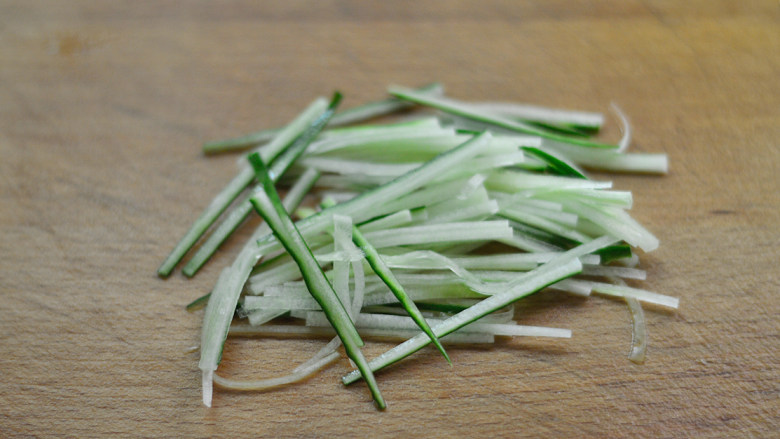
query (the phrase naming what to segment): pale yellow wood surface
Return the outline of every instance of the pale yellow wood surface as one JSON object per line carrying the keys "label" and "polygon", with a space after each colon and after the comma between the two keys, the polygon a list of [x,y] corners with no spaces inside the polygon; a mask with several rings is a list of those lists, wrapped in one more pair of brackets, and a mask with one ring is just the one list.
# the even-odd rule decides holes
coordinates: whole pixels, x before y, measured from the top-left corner
{"label": "pale yellow wood surface", "polygon": [[[1,437],[315,437],[776,437],[780,421],[778,298],[780,287],[780,7],[776,1],[639,1],[311,2],[287,1],[261,2],[36,2],[0,1],[0,430]],[[672,171],[665,177],[616,176],[615,187],[635,191],[633,215],[661,238],[661,249],[641,257],[649,277],[642,287],[682,298],[678,313],[646,309],[650,339],[646,365],[629,363],[630,319],[624,304],[597,298],[582,300],[547,292],[519,305],[520,322],[572,328],[572,340],[512,340],[490,348],[451,348],[454,367],[449,369],[435,351],[427,350],[377,376],[390,408],[376,412],[362,383],[345,389],[336,381],[350,366],[344,360],[304,384],[262,394],[216,393],[213,409],[201,407],[197,355],[187,350],[198,343],[201,313],[187,314],[182,306],[210,289],[220,268],[231,261],[242,240],[235,238],[199,276],[187,281],[179,272],[166,282],[155,277],[155,269],[197,213],[235,172],[235,157],[202,157],[200,143],[282,123],[316,96],[342,89],[350,105],[381,97],[388,83],[415,85],[442,80],[451,95],[465,99],[510,100],[602,111],[614,100],[632,117],[636,151],[668,152]],[[277,375],[317,351],[323,341],[233,340],[225,349],[224,374],[244,378]],[[376,355],[390,345],[371,344],[367,356]],[[613,121],[605,136],[618,136]]]}

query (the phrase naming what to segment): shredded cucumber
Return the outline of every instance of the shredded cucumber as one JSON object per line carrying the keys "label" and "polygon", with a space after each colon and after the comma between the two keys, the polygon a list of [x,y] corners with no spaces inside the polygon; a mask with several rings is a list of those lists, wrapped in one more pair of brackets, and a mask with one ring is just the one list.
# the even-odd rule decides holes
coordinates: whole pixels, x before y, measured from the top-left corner
{"label": "shredded cucumber", "polygon": [[[212,405],[213,385],[235,390],[263,390],[298,382],[337,361],[341,344],[356,369],[343,377],[345,385],[364,378],[379,409],[386,407],[373,373],[433,343],[450,362],[442,343],[491,343],[497,337],[572,337],[569,329],[522,326],[513,322],[514,301],[552,288],[582,297],[605,296],[627,301],[635,323],[631,361],[642,362],[647,347],[641,302],[676,309],[679,299],[625,284],[646,279],[648,272],[637,267],[639,255],[634,248],[649,252],[658,247],[660,240],[627,213],[635,200],[630,192],[612,189],[612,182],[592,178],[585,170],[664,174],[668,169],[666,154],[626,153],[633,134],[625,113],[612,106],[624,136],[616,144],[592,138],[605,121],[601,113],[563,110],[523,104],[460,101],[444,96],[438,83],[416,90],[391,86],[389,99],[337,113],[338,93],[330,103],[318,98],[287,126],[204,146],[206,152],[221,152],[260,144],[236,178],[224,189],[161,266],[158,274],[166,277],[218,217],[222,217],[182,271],[192,277],[254,209],[265,219],[231,264],[223,270],[211,292],[189,304],[190,311],[206,303],[200,350],[204,405]],[[333,337],[318,353],[283,376],[241,382],[216,374],[226,336]],[[414,106],[429,107],[442,113],[399,122],[344,126]],[[362,354],[363,338],[403,342],[369,361]],[[294,182],[282,203],[274,186],[284,187]],[[288,213],[301,212],[300,219],[294,223]],[[248,320],[248,324],[234,323],[235,318]]]}

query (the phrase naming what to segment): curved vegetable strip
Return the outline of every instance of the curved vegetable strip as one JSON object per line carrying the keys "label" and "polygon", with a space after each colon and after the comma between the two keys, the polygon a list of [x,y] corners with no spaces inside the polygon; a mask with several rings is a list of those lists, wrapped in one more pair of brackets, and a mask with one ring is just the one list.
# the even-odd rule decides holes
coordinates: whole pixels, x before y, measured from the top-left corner
{"label": "curved vegetable strip", "polygon": [[621,139],[618,144],[617,152],[623,153],[628,147],[631,141],[632,130],[631,129],[631,125],[627,117],[619,107],[613,102],[610,107],[614,112],[617,116],[621,124],[621,130],[623,134]]}
{"label": "curved vegetable strip", "polygon": [[645,356],[647,340],[647,333],[644,315],[640,302],[636,299],[632,297],[624,297],[631,314],[633,326],[632,337],[632,346],[631,351],[628,357],[630,361],[639,364],[643,363],[645,360]]}
{"label": "curved vegetable strip", "polygon": [[[217,368],[221,355],[224,343],[241,290],[252,268],[263,255],[257,252],[255,242],[258,236],[264,236],[271,232],[267,224],[263,223],[255,232],[250,240],[242,249],[231,267],[226,268],[220,276],[212,292],[208,294],[208,299],[201,336],[201,355],[198,367],[202,370],[203,388],[203,401],[206,406],[211,406],[213,373]],[[284,202],[285,208],[291,211],[294,204],[298,204],[306,192],[316,181],[319,175],[316,171],[304,173],[289,192]]]}
{"label": "curved vegetable strip", "polygon": [[368,385],[377,406],[382,410],[386,406],[367,362],[360,349],[362,342],[349,315],[311,253],[302,236],[284,209],[263,163],[258,154],[254,153],[248,157],[264,190],[258,193],[250,199],[256,210],[261,214],[280,242],[296,261],[312,296],[317,300],[342,341],[348,356],[354,361]]}
{"label": "curved vegetable strip", "polygon": [[366,259],[373,270],[377,275],[388,287],[395,296],[412,319],[430,339],[441,353],[450,365],[452,364],[450,358],[413,301],[409,297],[388,266],[382,259],[375,247],[369,242],[357,228],[353,226],[352,233],[352,240],[363,250]]}
{"label": "curved vegetable strip", "polygon": [[312,362],[305,363],[288,375],[280,377],[251,381],[241,381],[224,378],[215,374],[214,377],[214,383],[225,389],[244,391],[255,391],[268,390],[297,382],[303,380],[339,358],[339,353],[333,352],[326,356],[321,357]]}

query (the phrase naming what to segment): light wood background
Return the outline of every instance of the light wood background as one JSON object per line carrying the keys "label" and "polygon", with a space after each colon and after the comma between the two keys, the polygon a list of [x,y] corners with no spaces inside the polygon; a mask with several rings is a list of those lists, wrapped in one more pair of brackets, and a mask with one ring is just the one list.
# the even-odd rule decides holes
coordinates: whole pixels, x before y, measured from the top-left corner
{"label": "light wood background", "polygon": [[[0,12],[0,436],[7,437],[603,437],[776,437],[780,421],[779,324],[780,156],[780,7],[777,1],[413,1],[123,2],[2,0]],[[350,367],[345,359],[304,384],[264,394],[217,392],[212,410],[201,407],[197,355],[187,350],[198,342],[201,314],[184,312],[183,305],[210,289],[220,268],[231,261],[242,241],[236,238],[196,278],[157,279],[155,269],[198,212],[235,172],[235,156],[208,158],[199,153],[200,143],[285,122],[316,96],[342,89],[350,106],[381,97],[387,84],[415,85],[441,80],[452,96],[465,99],[518,101],[605,112],[613,100],[627,112],[635,127],[635,151],[667,152],[672,166],[668,177],[613,176],[616,188],[635,191],[633,215],[661,238],[661,249],[641,257],[649,276],[642,287],[682,298],[679,312],[646,309],[650,341],[646,365],[629,363],[630,317],[623,303],[597,298],[583,300],[548,292],[518,305],[519,322],[572,328],[572,340],[510,340],[493,347],[450,348],[455,367],[450,368],[429,349],[377,376],[390,408],[377,412],[363,384],[343,388],[337,380]],[[243,378],[279,375],[317,351],[323,341],[230,340],[222,373]],[[365,352],[372,357],[390,346],[374,343]],[[612,119],[604,138],[618,138]]]}

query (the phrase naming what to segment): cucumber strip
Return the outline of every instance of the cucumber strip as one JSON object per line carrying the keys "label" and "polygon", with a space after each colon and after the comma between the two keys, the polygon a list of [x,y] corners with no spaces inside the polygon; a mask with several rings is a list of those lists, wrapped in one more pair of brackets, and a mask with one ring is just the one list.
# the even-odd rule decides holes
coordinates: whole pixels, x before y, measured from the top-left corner
{"label": "cucumber strip", "polygon": [[529,252],[558,252],[562,250],[560,246],[553,245],[549,243],[515,230],[512,237],[498,240],[500,243]]}
{"label": "cucumber strip", "polygon": [[601,262],[604,264],[614,261],[618,261],[624,266],[634,268],[638,265],[638,256],[632,252],[631,247],[626,244],[618,244],[612,246],[606,247],[597,252],[601,258]]}
{"label": "cucumber strip", "polygon": [[647,331],[644,314],[641,304],[638,300],[632,297],[626,297],[625,300],[631,313],[632,323],[632,341],[631,350],[628,357],[633,363],[640,364],[644,363],[647,343]]}
{"label": "cucumber strip", "polygon": [[[558,252],[551,253],[522,253],[500,254],[481,255],[452,257],[452,260],[467,269],[487,269],[498,270],[521,271],[529,270],[535,268],[540,264],[547,262],[561,254]],[[598,264],[600,259],[598,255],[586,255],[581,258],[582,264]]]}
{"label": "cucumber strip", "polygon": [[587,179],[589,178],[572,163],[568,163],[565,159],[558,157],[554,154],[543,150],[539,148],[523,146],[521,149],[526,153],[529,154],[546,163],[548,170],[555,174],[568,177]]}
{"label": "cucumber strip", "polygon": [[259,155],[255,153],[248,157],[264,190],[263,192],[258,191],[250,200],[257,211],[261,214],[280,242],[296,261],[312,296],[317,300],[340,338],[349,357],[354,361],[364,378],[378,407],[383,410],[386,406],[379,390],[375,379],[360,349],[363,343],[346,310],[323,273],[299,231],[288,215],[280,201],[269,175]]}
{"label": "cucumber strip", "polygon": [[278,317],[280,317],[289,312],[289,310],[283,309],[273,309],[269,310],[262,310],[248,311],[247,316],[250,325],[256,326],[264,324]]}
{"label": "cucumber strip", "polygon": [[464,209],[474,205],[483,203],[491,200],[484,186],[480,185],[475,187],[469,192],[458,197],[442,200],[426,206],[422,208],[426,213],[426,217],[425,221],[430,221],[436,218],[449,213],[454,210]]}
{"label": "cucumber strip", "polygon": [[[240,172],[212,201],[209,206],[205,209],[159,268],[157,274],[163,277],[169,276],[173,269],[196,242],[233,201],[253,180],[254,174],[250,167],[244,166]],[[306,109],[275,136],[272,141],[262,152],[263,160],[272,161],[286,148],[291,145],[300,134],[319,116],[326,110],[328,103],[322,98],[318,98],[309,105]]]}
{"label": "cucumber strip", "polygon": [[[406,284],[405,290],[409,297],[417,303],[424,301],[437,301],[456,299],[482,299],[484,295],[476,293],[472,290],[464,285],[460,284],[452,284],[420,286],[411,284]],[[388,291],[377,291],[367,295],[364,299],[364,306],[385,305],[390,305],[398,302],[394,294]],[[459,282],[459,279],[452,277],[451,282]]]}
{"label": "cucumber strip", "polygon": [[677,309],[679,305],[679,298],[668,296],[637,288],[600,282],[589,282],[592,287],[593,291],[599,294],[616,297],[622,297],[624,298],[631,297],[643,302],[664,306],[670,308]]}
{"label": "cucumber strip", "polygon": [[[346,160],[380,162],[391,161],[398,163],[424,162],[439,154],[455,147],[471,137],[470,136],[457,134],[451,129],[437,128],[439,129],[418,133],[399,133],[379,139],[361,138],[357,137],[317,142],[314,146],[322,150],[310,153],[311,157],[341,158]],[[335,144],[339,148],[334,150],[329,144]],[[332,148],[322,152],[327,147]]]}
{"label": "cucumber strip", "polygon": [[627,191],[604,190],[592,189],[570,189],[563,191],[553,191],[537,195],[543,197],[547,200],[553,200],[564,204],[569,199],[582,200],[606,206],[611,206],[629,210],[633,204],[633,198],[631,192]]}
{"label": "cucumber strip", "polygon": [[430,206],[443,200],[456,199],[466,199],[475,191],[482,187],[486,177],[480,175],[475,175],[468,178],[463,178],[445,182],[429,185],[421,189],[388,202],[383,210],[396,211],[404,209],[412,209]]}
{"label": "cucumber strip", "polygon": [[210,297],[211,293],[206,293],[208,294],[203,295],[186,305],[185,309],[189,312],[192,312],[205,307],[207,304]]}
{"label": "cucumber strip", "polygon": [[646,280],[646,271],[639,269],[626,267],[594,265],[584,264],[582,274],[589,276],[609,276],[627,279]]}
{"label": "cucumber strip", "polygon": [[610,106],[611,110],[615,113],[621,125],[621,130],[623,134],[618,144],[617,152],[623,153],[628,147],[631,141],[631,137],[632,133],[631,125],[627,117],[623,111],[613,102]]}
{"label": "cucumber strip", "polygon": [[581,243],[586,242],[592,239],[574,229],[528,212],[507,207],[500,209],[498,215],[501,217],[537,228],[567,239]]}
{"label": "cucumber strip", "polygon": [[341,344],[340,339],[336,336],[315,354],[311,359],[295,368],[293,371],[295,373],[313,366],[318,363],[322,359],[334,355],[338,355],[335,351]]}
{"label": "cucumber strip", "polygon": [[609,189],[613,186],[611,182],[605,182],[575,178],[547,175],[534,174],[526,171],[508,170],[497,170],[489,175],[485,183],[488,190],[492,190],[521,195],[528,194],[533,194],[538,191],[547,192],[577,189]]}
{"label": "cucumber strip", "polygon": [[367,232],[390,229],[403,225],[411,223],[413,219],[411,211],[408,209],[403,209],[391,214],[365,222],[359,225],[360,230],[363,232]]}
{"label": "cucumber strip", "polygon": [[365,274],[362,263],[359,261],[353,261],[351,262],[353,273],[354,282],[352,308],[352,315],[356,315],[359,313],[363,306],[365,295]]}
{"label": "cucumber strip", "polygon": [[377,163],[362,161],[347,160],[339,158],[327,157],[308,157],[301,160],[302,166],[315,168],[322,172],[326,172],[340,174],[358,174],[370,176],[376,176],[395,177],[399,175],[410,171],[420,166],[420,162],[408,163]]}
{"label": "cucumber strip", "polygon": [[[332,280],[333,288],[348,313],[352,318],[352,302],[349,288],[350,278],[350,258],[345,259],[337,259],[333,261]],[[354,251],[350,245],[352,238],[352,222],[350,217],[339,215],[333,215],[333,244],[335,253],[356,253],[361,256],[359,251]]]}
{"label": "cucumber strip", "polygon": [[450,365],[452,364],[448,355],[435,335],[434,335],[429,326],[414,303],[405,292],[403,287],[398,281],[391,270],[385,263],[377,250],[367,238],[355,227],[352,228],[352,238],[355,244],[364,252],[366,260],[377,275],[387,286],[412,319],[424,333],[428,335],[434,344]]}
{"label": "cucumber strip", "polygon": [[487,218],[499,212],[499,204],[494,200],[488,200],[476,204],[472,204],[459,209],[443,212],[436,214],[429,214],[423,224],[437,224],[450,222],[471,221]]}
{"label": "cucumber strip", "polygon": [[[404,196],[434,180],[441,172],[475,156],[491,139],[490,133],[483,133],[440,155],[416,169],[405,174],[384,185],[365,192],[350,200],[319,212],[296,223],[304,236],[312,236],[325,230],[329,223],[333,214],[340,214],[350,216],[358,223],[402,209],[418,206],[409,206],[414,202],[419,201],[424,204],[433,195],[441,196],[441,192],[425,190],[423,196],[406,198]],[[257,260],[262,255],[279,249],[279,244],[272,234],[258,239],[255,251]],[[459,194],[465,188],[481,180],[472,178],[464,182],[453,182],[447,186],[451,193]],[[399,199],[398,204],[388,201]]]}
{"label": "cucumber strip", "polygon": [[[440,120],[434,116],[425,116],[418,119],[406,120],[390,123],[367,124],[332,128],[322,133],[317,143],[318,146],[312,149],[313,154],[331,150],[331,147],[326,147],[327,143],[320,145],[321,143],[332,141],[357,138],[363,141],[369,141],[386,136],[392,136],[396,134],[407,133],[412,133],[416,134],[432,132],[437,132],[443,129]],[[340,149],[339,145],[334,149]],[[323,151],[320,146],[324,147]]]}
{"label": "cucumber strip", "polygon": [[610,207],[604,207],[598,208],[584,201],[580,201],[571,199],[566,205],[566,209],[593,223],[602,229],[604,232],[621,239],[630,244],[642,248],[645,252],[649,252],[657,248],[659,244],[659,240],[622,210]]}
{"label": "cucumber strip", "polygon": [[558,109],[534,105],[496,102],[478,102],[469,104],[475,108],[483,111],[500,115],[529,121],[561,125],[567,125],[578,128],[595,129],[599,129],[603,126],[605,117],[602,113]]}
{"label": "cucumber strip", "polygon": [[535,217],[544,219],[551,222],[555,223],[560,226],[567,227],[571,229],[576,229],[579,219],[577,215],[562,211],[550,210],[540,207],[530,207],[529,205],[522,203],[516,203],[505,208],[505,211],[511,211],[521,216],[526,215],[531,215]]}
{"label": "cucumber strip", "polygon": [[[291,325],[268,325],[254,326],[237,324],[230,327],[230,336],[295,337],[331,337],[336,334],[332,327],[314,327]],[[420,333],[420,330],[391,330],[379,328],[363,328],[361,332],[365,338],[383,341],[403,341]],[[463,333],[455,332],[439,339],[445,344],[476,344],[493,343],[495,339],[492,335],[484,333]]]}
{"label": "cucumber strip", "polygon": [[584,283],[577,279],[572,278],[568,278],[551,285],[548,288],[555,290],[561,291],[580,296],[587,297],[591,295],[592,289],[590,285]]}
{"label": "cucumber strip", "polygon": [[591,133],[588,129],[584,130],[580,128],[569,125],[540,122],[524,119],[519,119],[520,121],[537,128],[551,133],[565,135],[573,137],[581,137],[585,138],[590,137]]}
{"label": "cucumber strip", "polygon": [[403,255],[384,257],[389,266],[396,268],[419,270],[448,270],[464,280],[464,281],[476,283],[480,281],[471,273],[452,259],[433,251],[427,250],[409,252]]}
{"label": "cucumber strip", "polygon": [[508,239],[512,237],[512,230],[507,221],[496,220],[492,221],[469,221],[406,227],[372,232],[366,234],[366,238],[370,240],[376,248],[381,248],[395,246],[474,241],[486,241]]}
{"label": "cucumber strip", "polygon": [[[368,103],[339,112],[331,122],[332,126],[345,125],[392,113],[410,107],[409,103],[393,98]],[[274,138],[283,128],[272,128],[258,131],[236,138],[205,143],[203,147],[204,153],[209,154],[232,151],[241,150],[261,144]],[[422,87],[416,90],[424,94],[442,94],[442,85],[434,83]]]}
{"label": "cucumber strip", "polygon": [[[458,332],[467,333],[473,332],[480,333],[486,333],[498,336],[525,336],[567,338],[571,338],[571,331],[567,329],[520,325],[514,324],[484,323],[480,321],[462,327]],[[398,329],[412,330],[417,329],[416,323],[405,316],[379,314],[361,313],[355,317],[355,324],[358,329],[371,328]],[[330,325],[322,312],[308,312],[306,319],[306,326],[320,327]],[[431,324],[439,324],[444,321],[440,319],[430,319]]]}
{"label": "cucumber strip", "polygon": [[[386,99],[372,102],[345,110],[339,113],[335,122],[338,126],[350,124],[367,120],[409,108],[408,104],[393,98]],[[439,83],[430,83],[416,89],[419,93],[434,95],[439,95],[443,93],[443,86]]]}
{"label": "cucumber strip", "polygon": [[[269,170],[270,179],[275,183],[301,155],[331,119],[342,98],[340,93],[336,92],[325,110],[321,112],[317,118],[305,125],[309,118],[300,118],[293,122],[297,136],[292,143],[277,157],[273,161]],[[208,238],[182,270],[185,275],[191,277],[207,262],[220,246],[244,221],[253,209],[247,196],[223,221]],[[289,131],[286,129],[281,132],[280,137]],[[276,138],[272,143],[276,142]]]}
{"label": "cucumber strip", "polygon": [[302,368],[294,370],[292,373],[281,377],[250,381],[242,381],[225,378],[218,375],[214,374],[214,383],[223,388],[238,391],[257,391],[268,390],[298,382],[314,374],[325,366],[334,362],[339,358],[339,353],[333,352]]}
{"label": "cucumber strip", "polygon": [[466,177],[479,173],[488,173],[498,168],[511,167],[521,165],[525,160],[525,155],[519,152],[492,155],[485,157],[478,157],[471,161],[467,167],[463,167],[455,168],[442,175],[437,181],[442,181]]}
{"label": "cucumber strip", "polygon": [[621,153],[616,151],[592,149],[545,139],[543,143],[543,147],[561,154],[573,162],[590,169],[615,172],[661,174],[668,174],[668,158],[666,154],[660,153]]}
{"label": "cucumber strip", "polygon": [[608,144],[586,140],[579,137],[570,137],[548,132],[522,122],[499,116],[492,115],[474,108],[468,104],[444,97],[436,97],[422,94],[411,89],[395,86],[390,86],[387,91],[392,95],[405,100],[433,108],[462,117],[484,123],[492,124],[501,128],[525,134],[529,134],[566,143],[596,148],[615,149],[617,145]]}

